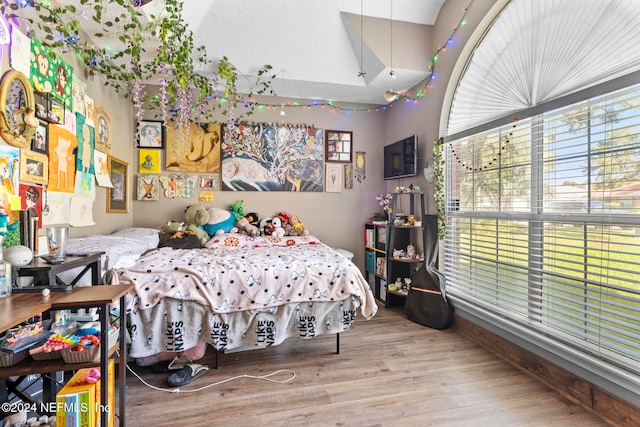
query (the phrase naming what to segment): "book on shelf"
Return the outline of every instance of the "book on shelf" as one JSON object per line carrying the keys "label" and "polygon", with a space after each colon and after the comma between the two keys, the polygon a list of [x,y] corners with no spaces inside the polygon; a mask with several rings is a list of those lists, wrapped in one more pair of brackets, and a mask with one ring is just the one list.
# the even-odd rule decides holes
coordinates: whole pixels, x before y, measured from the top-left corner
{"label": "book on shelf", "polygon": [[372,229],[366,229],[365,232],[365,246],[373,246],[374,242],[374,230]]}

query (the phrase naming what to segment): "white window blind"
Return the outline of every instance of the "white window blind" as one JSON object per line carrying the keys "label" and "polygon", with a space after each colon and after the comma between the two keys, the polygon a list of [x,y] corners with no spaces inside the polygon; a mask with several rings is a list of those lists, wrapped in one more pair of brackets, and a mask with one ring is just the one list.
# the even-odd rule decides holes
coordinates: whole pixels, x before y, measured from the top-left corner
{"label": "white window blind", "polygon": [[487,310],[500,317],[534,330],[558,342],[634,373],[640,374],[640,204],[640,84],[447,143],[447,230],[444,259],[449,295]]}

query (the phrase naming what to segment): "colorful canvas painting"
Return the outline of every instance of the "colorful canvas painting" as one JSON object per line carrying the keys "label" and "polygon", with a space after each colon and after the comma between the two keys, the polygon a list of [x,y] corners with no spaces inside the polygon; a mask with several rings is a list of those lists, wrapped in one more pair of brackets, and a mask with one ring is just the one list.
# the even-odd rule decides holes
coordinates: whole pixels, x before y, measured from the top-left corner
{"label": "colorful canvas painting", "polygon": [[294,191],[317,192],[323,191],[324,175],[324,132],[320,129],[304,126],[290,126],[262,123],[250,124],[226,125],[223,130],[221,176],[222,174],[222,189],[228,191]]}
{"label": "colorful canvas painting", "polygon": [[31,65],[30,74],[30,79],[35,91],[49,93],[67,109],[71,111],[73,106],[72,93],[73,68],[63,60],[61,56],[56,54],[39,40],[34,37],[31,41],[30,61]]}
{"label": "colorful canvas painting", "polygon": [[202,125],[191,123],[189,129],[181,130],[177,133],[174,121],[168,121],[166,127],[166,147],[165,156],[166,160],[165,169],[169,171],[198,172],[219,173],[220,169],[220,125],[211,123]]}

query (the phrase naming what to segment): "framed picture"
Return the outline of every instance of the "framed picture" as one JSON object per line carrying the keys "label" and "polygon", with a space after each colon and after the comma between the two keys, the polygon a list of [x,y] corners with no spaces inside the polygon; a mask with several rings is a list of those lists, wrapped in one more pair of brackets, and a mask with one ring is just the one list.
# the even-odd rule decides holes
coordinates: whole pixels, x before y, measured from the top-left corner
{"label": "framed picture", "polygon": [[160,161],[161,155],[161,151],[153,149],[142,149],[138,151],[139,156],[139,160],[138,164],[139,168],[139,172],[142,174],[159,174],[161,169]]}
{"label": "framed picture", "polygon": [[352,163],[352,149],[353,143],[351,131],[347,131],[325,130],[325,158],[326,162],[348,163]]}
{"label": "framed picture", "polygon": [[113,187],[107,188],[107,205],[106,209],[107,213],[129,213],[128,192],[128,163],[122,161],[111,156],[109,158],[109,174],[111,181]]}
{"label": "framed picture", "polygon": [[199,188],[204,189],[217,189],[217,180],[215,176],[200,176],[199,179]]}
{"label": "framed picture", "polygon": [[31,146],[31,150],[43,154],[48,154],[48,127],[46,123],[40,122],[38,126],[33,140]]}
{"label": "framed picture", "polygon": [[160,189],[159,176],[138,176],[137,187],[137,200],[152,201],[158,201],[159,199]]}
{"label": "framed picture", "polygon": [[28,182],[42,185],[47,184],[49,172],[48,171],[48,158],[46,155],[23,149],[22,148],[20,155],[20,161],[21,165],[20,170],[20,181]]}
{"label": "framed picture", "polygon": [[343,167],[339,164],[326,164],[325,191],[328,192],[341,192],[342,188]]}
{"label": "framed picture", "polygon": [[137,148],[150,148],[159,149],[164,148],[165,140],[165,129],[163,121],[147,120],[138,121],[138,133]]}

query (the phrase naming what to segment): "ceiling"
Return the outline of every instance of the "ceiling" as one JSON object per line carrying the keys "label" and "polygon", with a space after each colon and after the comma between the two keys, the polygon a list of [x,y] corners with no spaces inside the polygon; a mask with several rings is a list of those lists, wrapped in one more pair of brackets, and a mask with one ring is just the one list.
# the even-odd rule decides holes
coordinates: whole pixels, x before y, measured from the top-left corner
{"label": "ceiling", "polygon": [[[256,0],[219,0],[197,1],[183,1],[183,18],[193,33],[195,46],[204,46],[210,59],[217,60],[225,55],[246,78],[238,80],[239,89],[246,93],[251,88],[252,76],[265,64],[270,64],[275,77],[272,88],[277,96],[339,102],[372,104],[387,104],[383,96],[386,90],[401,92],[414,86],[427,77],[428,61],[432,54],[431,29],[445,0],[326,0],[320,1],[280,0],[276,1]],[[160,0],[155,0],[143,7],[148,14],[155,13],[164,3]],[[204,75],[216,68],[211,64],[209,69],[200,70]],[[391,69],[397,78],[392,80],[390,74]],[[363,70],[364,77],[358,75]]]}

